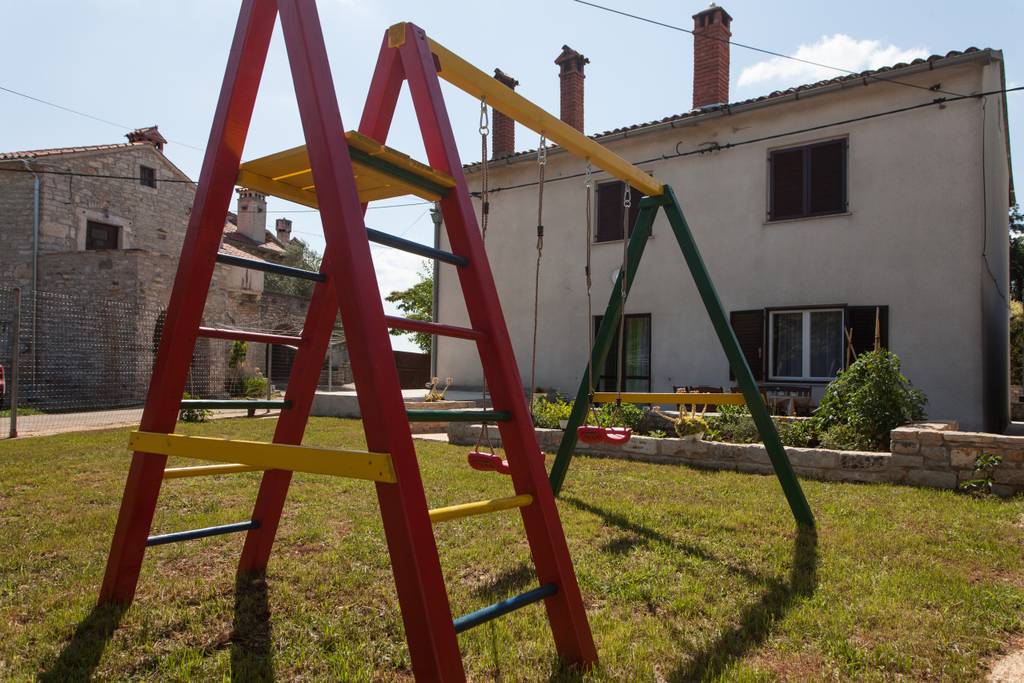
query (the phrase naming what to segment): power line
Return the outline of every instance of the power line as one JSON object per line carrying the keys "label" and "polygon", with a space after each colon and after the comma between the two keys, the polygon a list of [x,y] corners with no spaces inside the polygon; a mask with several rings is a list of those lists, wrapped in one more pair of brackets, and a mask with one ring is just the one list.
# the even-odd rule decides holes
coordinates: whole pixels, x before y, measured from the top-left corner
{"label": "power line", "polygon": [[[960,93],[943,90],[937,87],[929,87],[868,74],[809,60],[751,45],[709,35],[701,35],[700,38],[713,40],[760,53],[809,65],[841,72],[883,82],[959,97]],[[694,30],[651,19],[584,0],[573,0],[574,2],[647,23],[697,36]]]}
{"label": "power line", "polygon": [[[46,100],[18,91],[6,87],[0,86],[0,91],[5,92],[73,114],[125,130],[133,130],[133,127],[89,114],[57,103]],[[205,149],[185,143],[167,139],[168,142],[192,149],[201,152],[205,152]]]}
{"label": "power line", "polygon": [[[970,99],[980,99],[986,96],[1016,92],[1024,90],[1024,85],[974,94],[939,98],[926,102],[836,121],[790,131],[757,137],[732,143],[714,144],[704,148],[682,152],[677,151],[681,141],[676,143],[676,151],[672,154],[665,154],[628,163],[635,166],[682,157],[697,156],[747,145],[825,129],[921,109],[933,106],[940,106]],[[508,190],[530,187],[538,185],[537,180],[500,187],[490,187],[488,191],[492,193]],[[585,171],[546,179],[545,184],[586,176]],[[478,197],[480,192],[471,192],[472,196]]]}

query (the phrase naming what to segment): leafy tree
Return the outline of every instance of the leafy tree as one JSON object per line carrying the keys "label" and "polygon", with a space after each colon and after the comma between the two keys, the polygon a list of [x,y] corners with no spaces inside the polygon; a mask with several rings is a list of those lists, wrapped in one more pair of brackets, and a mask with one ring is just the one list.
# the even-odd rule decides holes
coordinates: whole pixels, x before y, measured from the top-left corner
{"label": "leafy tree", "polygon": [[1010,300],[1010,357],[1011,361],[1010,380],[1011,384],[1022,384],[1022,371],[1024,371],[1024,303],[1018,300]]}
{"label": "leafy tree", "polygon": [[[299,239],[291,239],[286,247],[286,252],[279,262],[285,265],[311,271],[319,271],[323,256]],[[273,274],[266,274],[264,282],[265,291],[307,297],[311,296],[314,285],[314,281]]]}
{"label": "leafy tree", "polygon": [[1010,262],[1010,297],[1019,301],[1024,299],[1024,217],[1018,205],[1014,204],[1010,209],[1009,216]]}
{"label": "leafy tree", "polygon": [[[432,269],[425,265],[418,274],[419,280],[408,289],[391,292],[386,298],[387,302],[396,304],[399,310],[409,319],[423,321],[432,321],[433,289],[433,278]],[[412,334],[414,343],[425,352],[429,352],[431,345],[431,334],[418,332]],[[393,329],[390,333],[394,336],[403,336],[405,332]]]}

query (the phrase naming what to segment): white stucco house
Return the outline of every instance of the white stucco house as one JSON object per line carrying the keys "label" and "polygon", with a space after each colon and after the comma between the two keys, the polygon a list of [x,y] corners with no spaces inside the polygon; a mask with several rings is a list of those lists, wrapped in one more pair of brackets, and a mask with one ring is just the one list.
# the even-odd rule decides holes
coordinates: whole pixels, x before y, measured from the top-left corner
{"label": "white stucco house", "polygon": [[[873,347],[877,316],[883,344],[900,356],[905,374],[929,396],[929,416],[959,420],[964,429],[1002,432],[1008,421],[1008,208],[1012,195],[1002,53],[991,49],[972,49],[815,83],[728,105],[730,16],[715,6],[695,16],[694,107],[689,112],[598,134],[592,137],[674,188],[755,376],[764,383],[810,387],[813,401],[847,361],[847,338],[858,352]],[[667,392],[678,386],[732,386],[728,366],[664,216],[659,216],[628,301],[624,372],[626,389]],[[585,275],[585,207],[584,162],[554,147],[547,153],[536,385],[573,396],[585,369],[588,343]],[[515,152],[512,121],[494,114],[487,249],[524,383],[530,378],[537,199],[537,152]],[[595,172],[592,243],[594,316],[604,311],[622,255],[623,184]],[[437,372],[465,388],[481,385],[481,367],[472,343],[441,337],[437,349]],[[583,56],[566,47],[559,56],[563,119],[583,132]],[[451,324],[468,324],[456,274],[446,267],[439,270],[437,320]],[[480,163],[466,166],[471,190],[480,190]],[[602,382],[613,388],[617,371],[614,359],[602,371]],[[516,82],[500,71],[495,76],[514,88]]]}

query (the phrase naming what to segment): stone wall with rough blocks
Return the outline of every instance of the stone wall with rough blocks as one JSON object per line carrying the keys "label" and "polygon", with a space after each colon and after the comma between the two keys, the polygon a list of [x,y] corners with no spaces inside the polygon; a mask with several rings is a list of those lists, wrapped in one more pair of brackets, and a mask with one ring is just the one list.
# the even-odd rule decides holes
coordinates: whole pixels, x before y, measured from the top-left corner
{"label": "stone wall with rough blocks", "polygon": [[[1024,491],[1024,438],[955,431],[956,423],[933,422],[903,427],[892,432],[892,452],[837,451],[818,448],[786,448],[797,475],[820,480],[876,483],[881,482],[950,489],[971,478],[975,460],[982,451],[1002,454],[1004,459],[994,476],[996,494],[1007,496]],[[762,444],[739,444],[634,436],[624,446],[578,444],[576,453],[670,464],[684,464],[699,468],[769,474],[773,472],[766,452]],[[448,423],[449,442],[461,445],[476,444],[480,425],[467,423]],[[539,445],[545,452],[556,452],[562,436],[561,430],[537,428],[536,432]],[[494,438],[496,447],[501,439]]]}

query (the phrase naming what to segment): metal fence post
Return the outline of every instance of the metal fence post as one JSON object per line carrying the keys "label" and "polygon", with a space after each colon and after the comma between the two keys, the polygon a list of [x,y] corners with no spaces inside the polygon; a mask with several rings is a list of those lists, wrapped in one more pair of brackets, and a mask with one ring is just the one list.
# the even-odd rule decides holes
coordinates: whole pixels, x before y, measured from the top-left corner
{"label": "metal fence post", "polygon": [[266,362],[265,363],[266,368],[267,390],[266,396],[267,400],[272,399],[273,387],[271,376],[272,376],[272,344],[268,343],[265,347]]}
{"label": "metal fence post", "polygon": [[21,288],[15,287],[13,291],[13,321],[11,343],[12,347],[11,362],[11,369],[9,382],[10,386],[10,420],[9,437],[14,438],[18,437],[17,426],[18,382],[19,377],[18,358],[20,350],[20,336]]}

